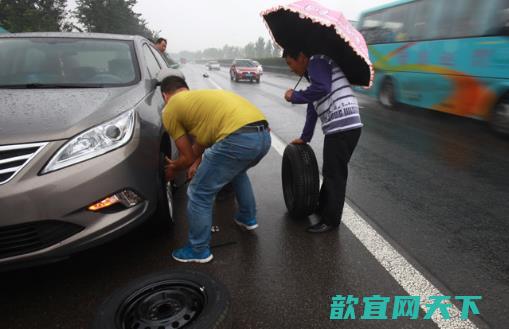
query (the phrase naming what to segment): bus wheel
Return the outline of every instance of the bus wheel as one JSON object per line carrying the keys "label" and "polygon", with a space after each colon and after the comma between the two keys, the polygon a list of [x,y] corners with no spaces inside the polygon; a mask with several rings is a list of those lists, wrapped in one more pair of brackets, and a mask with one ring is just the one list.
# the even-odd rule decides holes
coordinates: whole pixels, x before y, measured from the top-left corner
{"label": "bus wheel", "polygon": [[509,94],[501,99],[495,107],[492,114],[491,121],[491,128],[497,133],[505,135],[509,135]]}
{"label": "bus wheel", "polygon": [[388,79],[385,79],[379,93],[379,97],[378,98],[380,103],[385,107],[389,109],[396,109],[397,102],[396,99],[395,94],[395,90],[393,82],[391,79],[387,78]]}

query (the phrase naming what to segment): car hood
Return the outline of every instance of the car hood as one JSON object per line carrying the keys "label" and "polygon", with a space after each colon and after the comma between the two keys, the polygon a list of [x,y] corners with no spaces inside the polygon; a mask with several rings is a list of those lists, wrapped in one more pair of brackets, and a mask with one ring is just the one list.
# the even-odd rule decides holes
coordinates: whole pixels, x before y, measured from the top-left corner
{"label": "car hood", "polygon": [[134,107],[145,95],[145,88],[137,86],[110,88],[78,89],[0,89],[0,145],[36,142],[42,142],[56,140],[67,139],[85,130],[110,119],[121,113]]}

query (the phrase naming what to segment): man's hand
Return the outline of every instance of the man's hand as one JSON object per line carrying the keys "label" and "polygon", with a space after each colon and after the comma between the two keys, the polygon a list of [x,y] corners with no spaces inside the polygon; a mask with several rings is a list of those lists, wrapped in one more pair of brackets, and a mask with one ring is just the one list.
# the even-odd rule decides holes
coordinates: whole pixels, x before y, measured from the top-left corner
{"label": "man's hand", "polygon": [[285,93],[284,97],[286,101],[290,102],[293,95],[293,89],[288,89]]}
{"label": "man's hand", "polygon": [[165,178],[166,182],[173,180],[175,177],[175,172],[172,165],[175,162],[167,157],[165,157],[166,164],[165,167]]}
{"label": "man's hand", "polygon": [[201,157],[194,162],[188,170],[187,173],[187,180],[191,180],[194,176],[201,162]]}
{"label": "man's hand", "polygon": [[291,143],[292,144],[306,144],[306,142],[300,138],[296,138],[298,139],[294,139]]}

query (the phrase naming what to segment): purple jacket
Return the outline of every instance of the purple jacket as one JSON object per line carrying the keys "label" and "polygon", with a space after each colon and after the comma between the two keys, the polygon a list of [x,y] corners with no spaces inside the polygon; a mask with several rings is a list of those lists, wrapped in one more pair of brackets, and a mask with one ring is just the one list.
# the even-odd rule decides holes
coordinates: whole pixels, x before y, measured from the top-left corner
{"label": "purple jacket", "polygon": [[311,142],[318,117],[317,113],[314,107],[313,102],[317,101],[330,93],[331,89],[332,71],[332,67],[327,60],[320,58],[316,58],[312,57],[309,62],[306,75],[305,77],[310,81],[310,86],[304,90],[294,91],[291,100],[292,104],[308,104],[307,106],[306,121],[300,138],[306,142]]}
{"label": "purple jacket", "polygon": [[310,81],[310,86],[304,90],[294,91],[291,99],[291,103],[298,104],[308,103],[307,110],[306,120],[301,137],[302,141],[309,142],[312,138],[317,119],[320,118],[322,126],[322,130],[325,135],[341,132],[362,127],[357,100],[351,87],[346,77],[339,66],[327,56],[323,55],[314,55],[310,57],[306,74],[306,78]]}

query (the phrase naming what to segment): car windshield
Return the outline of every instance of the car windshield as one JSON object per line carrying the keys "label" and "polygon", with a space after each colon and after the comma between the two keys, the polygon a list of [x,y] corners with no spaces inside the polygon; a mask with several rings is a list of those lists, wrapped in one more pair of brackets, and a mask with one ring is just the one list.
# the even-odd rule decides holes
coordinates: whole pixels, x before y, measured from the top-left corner
{"label": "car windshield", "polygon": [[132,41],[67,38],[6,38],[0,40],[0,87],[7,88],[22,88],[57,87],[61,88],[119,86],[133,83],[139,79],[139,69],[136,64]]}
{"label": "car windshield", "polygon": [[242,67],[255,67],[255,66],[252,61],[246,60],[237,60],[236,63],[237,66]]}

